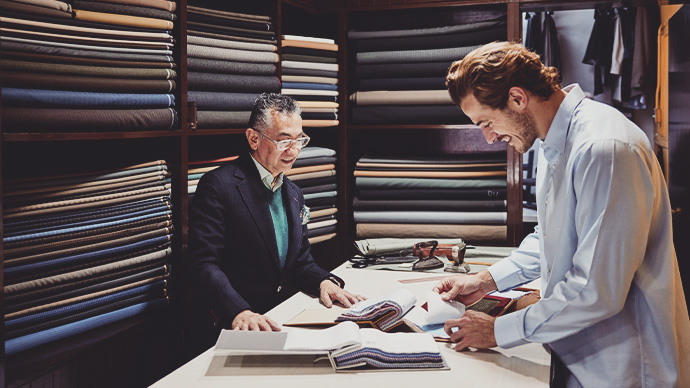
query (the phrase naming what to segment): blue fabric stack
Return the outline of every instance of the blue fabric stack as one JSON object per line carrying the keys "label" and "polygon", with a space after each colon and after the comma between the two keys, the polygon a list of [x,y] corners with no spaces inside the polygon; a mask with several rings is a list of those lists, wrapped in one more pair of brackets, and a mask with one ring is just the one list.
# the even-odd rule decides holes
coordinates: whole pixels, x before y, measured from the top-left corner
{"label": "blue fabric stack", "polygon": [[166,292],[173,231],[169,190],[165,186],[167,171],[165,161],[154,161],[117,170],[39,178],[11,180],[5,184],[3,217],[5,320],[6,355],[12,354],[114,322],[167,304]]}
{"label": "blue fabric stack", "polygon": [[278,60],[276,41],[270,16],[245,14],[188,6],[187,12],[188,18],[187,52],[188,72],[188,101],[196,103],[198,128],[247,128],[252,107],[259,94],[265,92],[280,92],[280,81],[276,75],[276,64]]}
{"label": "blue fabric stack", "polygon": [[145,6],[117,4],[100,1],[17,0],[0,2],[0,23],[4,27],[0,34],[0,65],[2,69],[2,104],[3,130],[28,132],[166,130],[177,127],[177,114],[175,110],[176,66],[172,58],[173,38],[171,34],[174,25],[176,4],[170,1],[152,0]]}
{"label": "blue fabric stack", "polygon": [[290,180],[302,189],[306,206],[310,208],[310,219],[307,225],[310,244],[314,244],[334,238],[337,234],[337,180],[335,166],[337,160],[335,150],[318,147],[305,147],[300,153],[291,170],[286,173]]}

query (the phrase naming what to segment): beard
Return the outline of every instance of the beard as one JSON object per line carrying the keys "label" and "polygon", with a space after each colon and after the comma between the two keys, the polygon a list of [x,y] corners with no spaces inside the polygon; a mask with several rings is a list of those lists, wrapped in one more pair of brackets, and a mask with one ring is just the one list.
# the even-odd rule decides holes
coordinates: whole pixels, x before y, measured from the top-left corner
{"label": "beard", "polygon": [[533,145],[538,137],[536,121],[527,113],[521,113],[515,112],[508,108],[503,111],[514,123],[515,127],[515,134],[511,137],[519,142],[512,141],[512,145],[519,153],[526,153]]}

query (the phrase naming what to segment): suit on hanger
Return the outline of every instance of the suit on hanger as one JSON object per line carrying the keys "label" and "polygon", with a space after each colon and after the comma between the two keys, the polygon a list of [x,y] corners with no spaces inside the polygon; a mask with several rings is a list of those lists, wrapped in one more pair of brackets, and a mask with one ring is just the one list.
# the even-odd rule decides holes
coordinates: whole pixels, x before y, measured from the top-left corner
{"label": "suit on hanger", "polygon": [[269,205],[270,192],[264,185],[250,155],[242,155],[236,160],[207,173],[200,180],[190,208],[189,227],[189,239],[193,285],[197,292],[195,297],[209,307],[216,328],[228,328],[237,314],[247,309],[262,315],[292,294],[286,287],[316,295],[321,281],[333,275],[316,265],[311,257],[306,225],[301,222],[300,213],[304,205],[304,198],[299,188],[285,176],[282,187],[283,201],[288,220],[289,242],[285,265],[281,271],[275,232]]}

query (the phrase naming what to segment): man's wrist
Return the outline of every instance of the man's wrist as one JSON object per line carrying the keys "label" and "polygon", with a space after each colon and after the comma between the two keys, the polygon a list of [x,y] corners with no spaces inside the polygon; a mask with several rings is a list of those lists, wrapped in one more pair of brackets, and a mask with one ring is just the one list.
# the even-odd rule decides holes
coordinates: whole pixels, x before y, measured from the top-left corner
{"label": "man's wrist", "polygon": [[496,284],[490,272],[486,269],[477,273],[476,277],[479,277],[482,289],[486,293],[494,291],[498,289]]}
{"label": "man's wrist", "polygon": [[[321,283],[323,283],[323,281],[329,281],[331,282],[340,288],[343,286],[340,280],[334,276],[331,275],[323,279]],[[320,289],[320,286],[319,287]]]}

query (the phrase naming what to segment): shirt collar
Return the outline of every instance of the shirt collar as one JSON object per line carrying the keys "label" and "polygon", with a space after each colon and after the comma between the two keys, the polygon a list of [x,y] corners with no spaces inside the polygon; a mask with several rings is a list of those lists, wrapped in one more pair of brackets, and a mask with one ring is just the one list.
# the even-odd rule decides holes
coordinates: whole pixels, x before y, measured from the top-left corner
{"label": "shirt collar", "polygon": [[272,174],[254,158],[250,152],[250,156],[257,168],[262,182],[266,188],[275,193],[283,184],[284,173],[282,172],[274,178]]}
{"label": "shirt collar", "polygon": [[544,151],[544,156],[551,161],[559,154],[564,152],[568,133],[572,117],[576,108],[585,97],[584,93],[578,84],[572,84],[562,89],[568,94],[562,101],[547,133],[547,135],[542,144]]}

